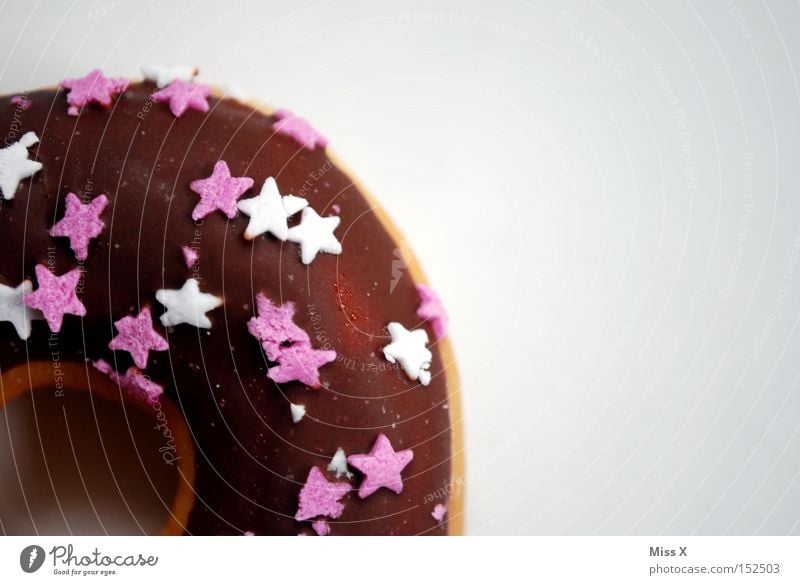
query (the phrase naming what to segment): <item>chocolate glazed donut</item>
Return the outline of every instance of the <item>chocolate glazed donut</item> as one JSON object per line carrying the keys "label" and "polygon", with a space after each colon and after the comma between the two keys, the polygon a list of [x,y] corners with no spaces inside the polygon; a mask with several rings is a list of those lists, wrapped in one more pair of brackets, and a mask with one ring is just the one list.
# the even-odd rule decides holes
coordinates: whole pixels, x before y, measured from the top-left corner
{"label": "chocolate glazed donut", "polygon": [[[0,122],[9,135],[0,147],[27,148],[28,159],[42,168],[21,178],[14,194],[6,181],[0,213],[0,282],[7,296],[28,280],[23,303],[41,310],[33,300],[48,274],[60,277],[80,268],[75,294],[86,315],[66,314],[58,331],[49,320],[33,319],[28,338],[17,328],[7,299],[6,322],[0,320],[0,407],[33,388],[61,388],[111,395],[132,408],[157,408],[170,427],[181,482],[161,534],[228,535],[283,535],[325,533],[336,535],[460,534],[463,520],[463,474],[458,385],[448,338],[437,339],[436,322],[419,317],[421,269],[387,216],[322,145],[279,130],[281,116],[256,105],[216,96],[202,96],[209,109],[192,106],[176,115],[175,102],[153,100],[154,82],[121,84],[108,104],[68,102],[68,86],[0,99]],[[226,161],[231,176],[253,179],[237,202],[256,197],[267,179],[273,176],[281,193],[303,197],[320,216],[341,218],[334,234],[343,247],[340,254],[320,252],[308,265],[301,258],[301,244],[266,234],[246,239],[250,216],[214,210],[198,221],[191,219],[201,198],[192,183],[213,176],[218,161]],[[283,329],[306,332],[312,351],[332,351],[318,368],[319,381],[281,380],[267,345],[248,325],[259,318],[259,297],[277,311],[295,306]],[[423,385],[424,371],[412,380],[401,359],[388,360],[383,349],[393,341],[386,328],[391,323],[427,333],[431,353],[429,385]],[[98,214],[103,229],[88,241],[84,261],[74,239],[51,235],[52,227],[65,217],[70,192],[83,206],[105,194],[107,201]],[[190,280],[223,304],[205,312],[210,328],[170,320],[158,290],[178,291]],[[167,349],[153,347],[136,364],[132,352],[108,347],[120,333],[119,320],[140,316],[145,308],[151,312],[153,333],[168,344]],[[368,459],[373,447],[386,439],[398,456],[409,450],[399,468],[401,487],[383,469],[371,470]],[[164,394],[130,394],[130,375],[139,375]],[[336,484],[337,497],[322,505],[313,487],[321,481]],[[350,458],[350,467],[328,465],[341,448]],[[287,220],[290,229],[306,221],[299,212]],[[301,339],[278,340],[284,352]],[[290,404],[303,404],[306,414],[290,410]],[[53,347],[58,347],[58,367],[54,367]]]}

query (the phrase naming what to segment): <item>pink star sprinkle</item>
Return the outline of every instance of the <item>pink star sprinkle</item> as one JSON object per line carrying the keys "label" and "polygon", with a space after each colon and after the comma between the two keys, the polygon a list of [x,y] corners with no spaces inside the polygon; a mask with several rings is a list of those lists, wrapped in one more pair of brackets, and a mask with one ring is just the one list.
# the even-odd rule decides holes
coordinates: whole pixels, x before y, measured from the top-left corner
{"label": "pink star sprinkle", "polygon": [[263,294],[259,293],[256,298],[258,317],[252,317],[248,323],[248,331],[260,341],[269,360],[278,363],[269,369],[267,376],[278,384],[296,380],[313,388],[318,387],[320,383],[318,368],[336,359],[336,352],[332,350],[323,350],[313,349],[308,334],[294,323],[295,307],[294,302],[288,301],[279,306],[275,305]]}
{"label": "pink star sprinkle", "polygon": [[199,255],[196,250],[187,246],[182,247],[182,252],[185,263],[187,267],[191,269],[199,260]]}
{"label": "pink star sprinkle", "polygon": [[20,95],[16,95],[11,98],[10,103],[18,106],[21,110],[26,111],[29,109],[32,104],[30,100]]}
{"label": "pink star sprinkle", "polygon": [[72,248],[78,260],[86,260],[88,256],[88,246],[91,239],[96,238],[106,226],[99,217],[109,202],[105,195],[100,195],[84,205],[74,193],[67,193],[66,206],[64,217],[52,227],[49,233],[54,237],[68,237]]}
{"label": "pink star sprinkle", "polygon": [[444,518],[447,512],[447,507],[442,504],[437,504],[432,511],[431,515],[437,522],[441,522]]}
{"label": "pink star sprinkle", "polygon": [[253,179],[246,177],[231,177],[229,167],[225,161],[220,160],[215,165],[212,175],[207,178],[193,181],[190,185],[191,190],[200,195],[201,199],[192,212],[192,218],[196,221],[205,217],[214,211],[220,210],[229,218],[234,218],[238,212],[237,199],[253,186]]}
{"label": "pink star sprinkle", "polygon": [[118,374],[105,360],[99,360],[92,365],[99,371],[107,375],[132,399],[150,404],[156,404],[163,393],[163,387],[153,381],[139,370],[134,367],[129,368],[124,375]]}
{"label": "pink star sprinkle", "polygon": [[76,288],[81,276],[81,270],[77,268],[61,276],[53,275],[43,264],[39,264],[34,267],[39,287],[33,292],[25,295],[24,300],[25,305],[31,308],[41,310],[52,332],[59,333],[64,315],[71,314],[83,317],[86,313],[86,309],[76,295]]}
{"label": "pink star sprinkle", "polygon": [[280,306],[276,306],[263,294],[259,293],[256,297],[258,317],[252,317],[248,323],[248,331],[261,342],[267,356],[272,361],[278,361],[282,350],[289,346],[300,345],[304,344],[310,346],[310,339],[307,333],[293,322],[295,311],[295,306],[293,302],[289,301]]}
{"label": "pink star sprinkle", "polygon": [[312,522],[312,527],[318,536],[329,536],[331,531],[329,524],[323,519],[322,519]]}
{"label": "pink star sprinkle", "polygon": [[279,133],[292,138],[305,147],[312,149],[318,147],[325,148],[329,142],[324,136],[311,126],[309,122],[303,118],[295,115],[287,109],[280,109],[273,114],[278,119],[273,125],[273,129]]}
{"label": "pink star sprinkle", "polygon": [[110,106],[113,96],[126,90],[130,81],[121,78],[115,79],[106,78],[99,69],[91,72],[82,78],[66,79],[60,85],[69,91],[67,95],[68,109],[68,115],[77,116],[83,106],[93,103],[97,103],[105,107]]}
{"label": "pink star sprinkle", "polygon": [[301,490],[298,498],[299,506],[295,518],[298,522],[321,516],[327,516],[333,518],[340,518],[345,505],[339,502],[350,491],[350,484],[342,482],[329,482],[321,470],[317,467],[312,467],[305,484]]}
{"label": "pink star sprinkle", "polygon": [[243,534],[243,536],[255,536],[255,533],[251,531],[245,531]]}
{"label": "pink star sprinkle", "polygon": [[211,89],[208,85],[189,82],[179,80],[175,80],[166,87],[157,92],[152,95],[152,99],[158,103],[162,103],[169,102],[169,106],[172,113],[175,117],[180,117],[190,108],[206,113],[209,109],[209,105],[207,99],[211,94]]}
{"label": "pink star sprinkle", "polygon": [[416,286],[421,302],[416,314],[421,318],[430,321],[436,340],[442,339],[447,333],[449,318],[438,296],[433,290],[422,284]]}
{"label": "pink star sprinkle", "polygon": [[119,334],[111,340],[108,346],[112,350],[129,352],[138,368],[146,368],[150,350],[159,351],[165,351],[169,347],[167,341],[153,329],[151,314],[149,308],[144,307],[137,317],[128,316],[114,322]]}
{"label": "pink star sprinkle", "polygon": [[383,486],[398,494],[402,492],[403,484],[400,472],[413,460],[413,451],[409,449],[395,452],[388,438],[384,434],[379,434],[369,454],[362,454],[352,455],[347,458],[348,464],[362,472],[365,476],[359,488],[358,494],[361,499],[366,498]]}
{"label": "pink star sprinkle", "polygon": [[310,345],[300,344],[282,350],[278,360],[279,364],[268,369],[267,376],[277,383],[284,383],[296,380],[312,388],[317,388],[320,384],[318,369],[336,359],[336,352],[332,350],[320,350],[311,348]]}

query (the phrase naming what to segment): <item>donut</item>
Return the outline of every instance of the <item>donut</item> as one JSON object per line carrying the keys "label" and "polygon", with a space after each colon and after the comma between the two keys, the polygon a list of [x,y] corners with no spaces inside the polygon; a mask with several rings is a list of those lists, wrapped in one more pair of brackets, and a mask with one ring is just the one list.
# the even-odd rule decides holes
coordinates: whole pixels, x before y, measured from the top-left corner
{"label": "donut", "polygon": [[463,532],[464,477],[458,380],[443,307],[406,243],[383,209],[331,152],[325,137],[301,116],[228,95],[196,80],[194,67],[150,67],[141,82],[108,77],[98,70],[50,88],[0,98],[0,116],[6,135],[0,153],[0,410],[21,398],[80,392],[153,416],[164,435],[163,464],[175,470],[177,485],[171,500],[163,501],[165,521],[157,533],[171,535],[451,535]]}

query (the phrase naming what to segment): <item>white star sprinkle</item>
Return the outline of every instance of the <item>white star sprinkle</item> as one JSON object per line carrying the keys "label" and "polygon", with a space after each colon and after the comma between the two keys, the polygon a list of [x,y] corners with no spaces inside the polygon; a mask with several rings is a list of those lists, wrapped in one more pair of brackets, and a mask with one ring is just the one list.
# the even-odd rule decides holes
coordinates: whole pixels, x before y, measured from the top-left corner
{"label": "white star sprinkle", "polygon": [[351,480],[353,473],[348,470],[347,457],[344,450],[342,448],[338,448],[335,454],[327,466],[327,471],[335,474],[337,479],[344,477]]}
{"label": "white star sprinkle", "polygon": [[390,363],[399,363],[410,379],[417,380],[423,385],[427,386],[431,380],[430,367],[433,354],[427,349],[428,335],[423,329],[408,331],[401,323],[393,322],[386,326],[391,336],[392,342],[383,348],[384,355]]}
{"label": "white star sprinkle", "polygon": [[298,423],[302,420],[306,413],[306,407],[303,405],[301,405],[290,403],[291,415],[294,423]]}
{"label": "white star sprinkle", "polygon": [[19,286],[13,288],[0,284],[0,322],[11,322],[21,340],[28,339],[31,332],[31,319],[43,319],[40,311],[32,309],[26,306],[23,301],[24,296],[32,291],[32,283],[28,280],[24,280]]}
{"label": "white star sprinkle", "polygon": [[289,229],[287,240],[301,244],[301,259],[304,264],[310,264],[320,251],[332,254],[341,254],[342,250],[341,244],[332,233],[340,223],[340,218],[335,216],[321,218],[314,209],[307,207],[303,211],[300,224]]}
{"label": "white star sprinkle", "polygon": [[146,66],[141,69],[143,76],[147,79],[155,82],[158,88],[162,88],[177,80],[191,83],[197,72],[195,67],[183,65],[163,65],[161,66]]}
{"label": "white star sprinkle", "polygon": [[4,199],[9,200],[14,198],[19,183],[22,179],[31,177],[42,168],[42,163],[28,159],[28,148],[39,142],[37,135],[33,132],[27,132],[15,143],[5,148],[0,149],[0,190]]}
{"label": "white star sprinkle", "polygon": [[280,240],[285,241],[289,232],[287,219],[308,205],[307,200],[293,195],[281,196],[276,182],[273,177],[268,177],[262,187],[260,194],[253,198],[243,200],[238,203],[238,209],[251,218],[245,233],[245,238],[253,239],[267,232],[271,233]]}
{"label": "white star sprinkle", "polygon": [[214,295],[200,292],[198,283],[194,278],[188,278],[180,290],[161,289],[156,292],[156,299],[168,309],[161,317],[162,324],[167,327],[183,324],[188,324],[200,328],[211,329],[211,322],[205,313],[222,305],[223,301]]}

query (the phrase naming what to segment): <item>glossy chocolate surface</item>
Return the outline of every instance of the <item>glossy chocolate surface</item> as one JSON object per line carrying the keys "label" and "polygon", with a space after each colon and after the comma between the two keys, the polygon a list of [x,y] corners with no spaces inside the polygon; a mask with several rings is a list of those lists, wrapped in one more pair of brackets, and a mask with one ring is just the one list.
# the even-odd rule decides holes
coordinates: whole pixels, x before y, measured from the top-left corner
{"label": "glossy chocolate surface", "polygon": [[[35,282],[34,266],[42,262],[59,275],[79,265],[67,239],[50,237],[47,230],[63,215],[66,193],[74,192],[85,201],[102,193],[111,200],[102,217],[107,227],[90,245],[79,296],[89,312],[85,318],[66,315],[60,334],[51,334],[45,321],[35,321],[30,339],[20,341],[10,323],[0,322],[0,367],[4,371],[30,360],[51,360],[55,350],[63,361],[107,360],[123,373],[133,363],[129,354],[106,347],[115,333],[113,322],[146,306],[152,308],[156,330],[169,340],[169,352],[151,352],[147,372],[183,410],[194,439],[196,466],[196,498],[186,530],[189,534],[311,534],[310,523],[294,521],[298,494],[312,465],[325,468],[339,446],[349,454],[368,452],[379,432],[387,435],[396,450],[413,448],[415,458],[403,472],[404,488],[399,496],[385,489],[361,501],[354,491],[346,496],[343,516],[330,522],[332,534],[447,534],[447,521],[439,524],[430,515],[450,481],[451,436],[443,362],[434,343],[431,385],[422,388],[384,358],[381,348],[389,342],[385,327],[391,320],[432,332],[415,314],[419,300],[410,276],[398,268],[397,246],[352,180],[328,160],[324,149],[310,150],[271,130],[273,119],[237,101],[212,98],[208,114],[192,110],[175,119],[166,104],[151,103],[152,83],[136,83],[115,100],[110,109],[87,105],[79,117],[68,116],[64,91],[45,90],[26,94],[32,105],[24,111],[5,97],[0,100],[0,124],[9,145],[30,130],[42,140],[29,151],[44,167],[36,176],[22,181],[14,199],[0,203],[0,283],[16,287],[25,277]],[[253,177],[256,186],[243,197],[255,196],[266,177],[274,175],[282,193],[303,196],[323,216],[338,212],[342,220],[335,233],[344,246],[341,256],[320,253],[308,267],[300,262],[299,246],[267,236],[249,242],[242,236],[249,219],[241,213],[232,221],[217,211],[198,223],[190,218],[199,197],[188,188],[192,180],[208,177],[217,159],[226,160],[233,175]],[[297,304],[296,322],[310,334],[314,348],[335,348],[338,360],[320,369],[323,388],[314,391],[297,382],[279,385],[266,378],[268,364],[259,343],[246,330],[259,291],[275,302],[291,300]],[[189,276],[199,279],[201,290],[224,298],[224,306],[209,313],[213,326],[208,332],[184,324],[166,330],[157,319],[165,309],[154,299],[157,288],[178,289]],[[198,266],[187,269],[180,247],[194,246],[200,254]],[[308,415],[298,424],[292,423],[289,402],[305,404]],[[357,471],[351,483],[356,489],[361,478]]]}

